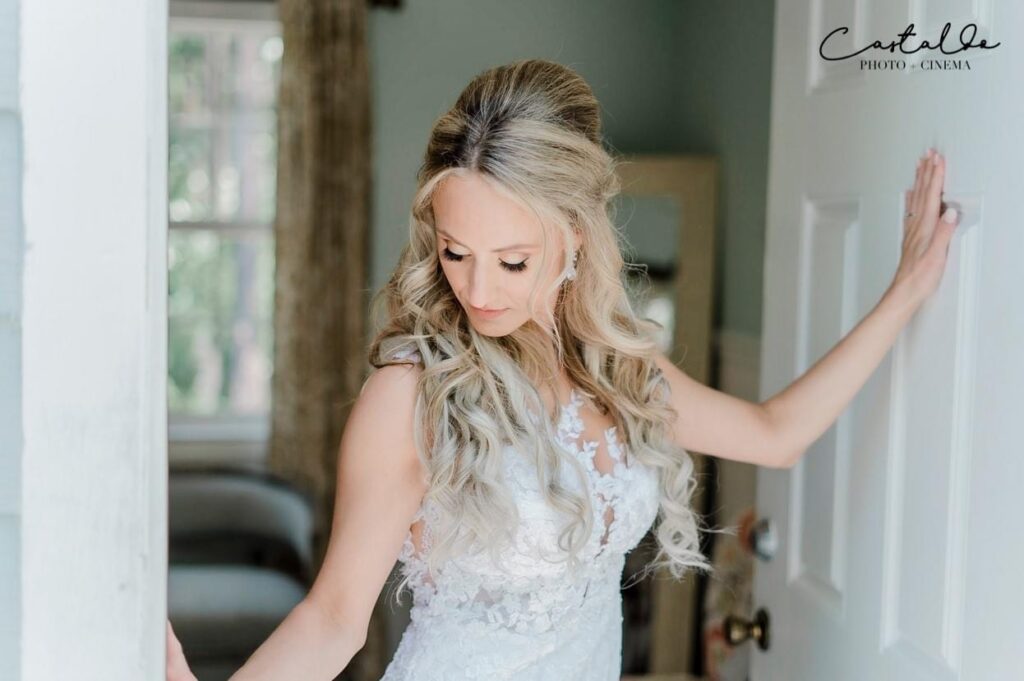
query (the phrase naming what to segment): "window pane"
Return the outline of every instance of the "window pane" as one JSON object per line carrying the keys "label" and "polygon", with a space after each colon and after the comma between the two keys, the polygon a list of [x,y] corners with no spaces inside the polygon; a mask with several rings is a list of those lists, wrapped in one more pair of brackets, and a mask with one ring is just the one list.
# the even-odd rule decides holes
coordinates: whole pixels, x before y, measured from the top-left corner
{"label": "window pane", "polygon": [[172,127],[169,131],[169,158],[168,177],[169,185],[168,208],[170,220],[174,222],[212,219],[213,196],[210,173],[211,143],[209,130],[199,129],[191,130]]}
{"label": "window pane", "polygon": [[205,40],[201,34],[176,34],[172,32],[169,41],[168,74],[168,104],[170,113],[177,113],[189,111],[202,111],[207,107],[204,99],[206,74],[205,47]]}
{"label": "window pane", "polygon": [[169,40],[169,89],[170,221],[239,221],[270,222],[274,218],[276,162],[276,98],[282,48],[279,33],[241,23],[236,26],[185,31],[172,29]]}
{"label": "window pane", "polygon": [[[276,170],[276,103],[282,45],[278,26],[266,22],[209,23],[183,22],[175,26],[173,19],[169,36],[168,81],[169,138],[169,407],[173,417],[265,417],[269,411],[272,350],[273,238],[269,226],[274,219]],[[185,224],[177,230],[175,223],[223,223],[223,229]]]}
{"label": "window pane", "polygon": [[169,237],[169,396],[170,412],[183,415],[202,416],[266,414],[269,410],[272,355],[273,240],[270,230],[232,233],[197,229],[171,230]]}

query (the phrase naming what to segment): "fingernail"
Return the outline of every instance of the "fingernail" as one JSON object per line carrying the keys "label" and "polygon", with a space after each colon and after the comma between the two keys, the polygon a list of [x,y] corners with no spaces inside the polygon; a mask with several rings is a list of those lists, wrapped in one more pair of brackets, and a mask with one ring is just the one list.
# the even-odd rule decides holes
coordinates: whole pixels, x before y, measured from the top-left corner
{"label": "fingernail", "polygon": [[935,153],[932,157],[932,164],[936,166],[940,163],[939,162],[940,157],[938,153]]}
{"label": "fingernail", "polygon": [[958,212],[954,207],[949,207],[943,214],[941,219],[945,222],[951,224],[955,224],[958,216]]}

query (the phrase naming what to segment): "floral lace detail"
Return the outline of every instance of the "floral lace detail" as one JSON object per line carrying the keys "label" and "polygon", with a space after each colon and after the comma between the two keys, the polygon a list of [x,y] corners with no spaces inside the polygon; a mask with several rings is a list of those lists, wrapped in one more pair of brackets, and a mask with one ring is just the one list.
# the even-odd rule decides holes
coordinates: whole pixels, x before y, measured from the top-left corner
{"label": "floral lace detail", "polygon": [[[621,664],[621,605],[620,584],[625,554],[638,544],[657,515],[658,485],[656,470],[630,460],[628,448],[617,438],[615,426],[603,430],[607,458],[597,461],[599,442],[582,439],[584,425],[578,411],[584,402],[574,389],[567,404],[562,404],[556,431],[560,446],[584,464],[595,519],[594,530],[583,551],[582,569],[572,572],[565,561],[551,560],[562,553],[556,542],[565,517],[550,507],[540,491],[533,462],[510,446],[504,452],[505,473],[521,517],[513,544],[502,551],[500,565],[495,565],[486,552],[462,554],[446,562],[431,579],[425,559],[431,548],[431,525],[436,519],[436,507],[427,499],[415,515],[414,523],[424,520],[418,552],[410,528],[398,558],[413,596],[411,620],[381,681],[423,681],[467,679],[618,681]],[[562,468],[563,484],[579,492],[579,479],[567,460]]]}
{"label": "floral lace detail", "polygon": [[[617,527],[614,501],[626,497],[625,485],[629,482],[631,470],[624,460],[624,446],[616,436],[617,427],[612,426],[604,430],[604,436],[609,455],[612,461],[612,469],[609,473],[601,471],[595,461],[599,445],[598,441],[583,440],[581,445],[578,441],[584,429],[584,424],[578,410],[584,402],[576,391],[572,389],[569,403],[562,407],[558,430],[559,437],[564,447],[573,452],[590,473],[598,503],[593,504],[596,524],[606,525],[606,532],[601,540],[602,549],[610,539],[611,531]],[[615,514],[610,522],[604,519],[609,512]]]}

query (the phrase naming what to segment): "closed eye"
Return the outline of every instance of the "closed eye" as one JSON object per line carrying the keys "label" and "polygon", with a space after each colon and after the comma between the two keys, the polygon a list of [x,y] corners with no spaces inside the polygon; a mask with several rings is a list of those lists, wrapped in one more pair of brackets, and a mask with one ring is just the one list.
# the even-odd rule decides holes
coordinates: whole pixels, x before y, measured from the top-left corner
{"label": "closed eye", "polygon": [[[525,270],[527,266],[526,264],[529,258],[527,258],[520,262],[516,263],[509,263],[499,260],[501,266],[508,271],[513,272],[521,272]],[[457,262],[461,262],[466,255],[456,254],[445,247],[442,251],[442,256],[449,261]]]}

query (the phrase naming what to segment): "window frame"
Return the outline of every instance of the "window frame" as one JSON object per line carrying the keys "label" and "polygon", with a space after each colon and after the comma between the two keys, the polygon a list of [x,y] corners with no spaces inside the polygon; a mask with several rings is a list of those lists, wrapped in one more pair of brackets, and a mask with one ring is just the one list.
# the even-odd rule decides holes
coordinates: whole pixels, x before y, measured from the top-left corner
{"label": "window frame", "polygon": [[[259,464],[264,460],[269,436],[271,414],[202,416],[184,414],[168,410],[168,439],[171,445],[169,457],[172,464],[209,463]],[[232,1],[170,0],[168,7],[169,12],[168,35],[180,31],[208,31],[212,29],[251,30],[255,33],[275,32],[281,34],[276,2],[246,0]],[[168,236],[174,230],[199,230],[219,232],[223,234],[252,233],[273,233],[273,221],[245,220],[219,221],[212,220],[174,221],[167,217]]]}

